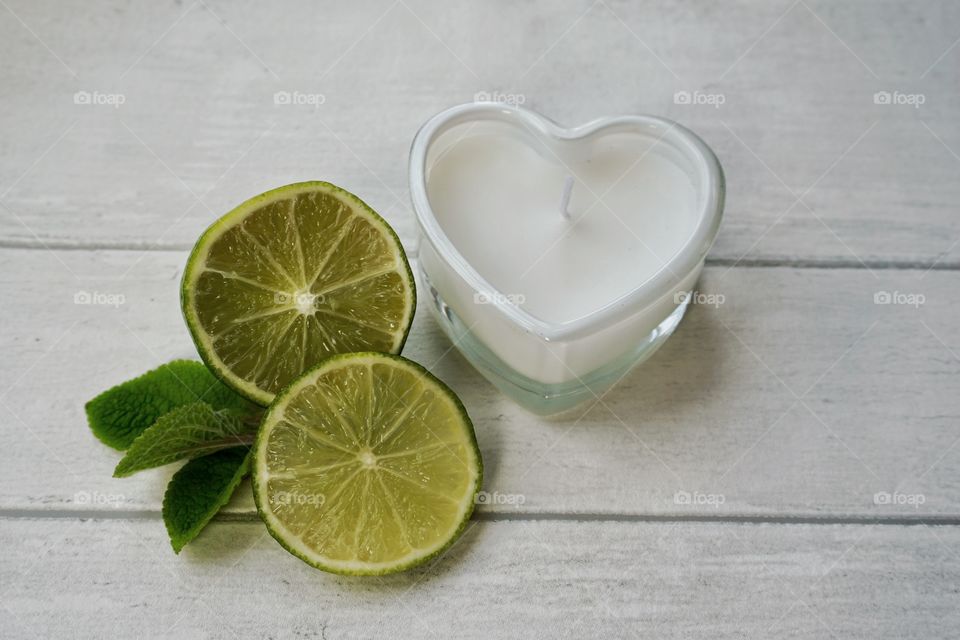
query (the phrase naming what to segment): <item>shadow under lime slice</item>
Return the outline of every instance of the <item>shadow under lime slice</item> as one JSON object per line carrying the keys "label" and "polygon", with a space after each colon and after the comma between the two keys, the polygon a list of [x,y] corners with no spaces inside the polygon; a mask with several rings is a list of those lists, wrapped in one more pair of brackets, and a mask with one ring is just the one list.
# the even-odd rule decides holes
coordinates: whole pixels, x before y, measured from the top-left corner
{"label": "shadow under lime slice", "polygon": [[262,423],[253,453],[253,484],[258,511],[273,537],[290,552],[317,568],[341,574],[382,574],[400,571],[425,562],[447,548],[463,530],[471,515],[482,478],[482,463],[472,424],[458,399],[446,386],[417,364],[398,356],[374,353],[360,353],[331,357],[288,387],[275,399]]}
{"label": "shadow under lime slice", "polygon": [[326,182],[306,182],[281,187],[248,200],[213,224],[200,238],[189,257],[182,284],[181,298],[185,319],[202,358],[215,373],[238,392],[260,404],[268,404],[279,391],[305,371],[333,354],[361,351],[401,352],[415,309],[415,284],[402,247],[391,227],[358,197]]}

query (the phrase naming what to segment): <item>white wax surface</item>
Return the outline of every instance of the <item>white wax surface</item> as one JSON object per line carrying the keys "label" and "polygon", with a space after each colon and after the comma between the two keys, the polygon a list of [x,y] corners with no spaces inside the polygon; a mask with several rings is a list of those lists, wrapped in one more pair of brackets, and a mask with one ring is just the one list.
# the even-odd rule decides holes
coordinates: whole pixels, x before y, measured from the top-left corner
{"label": "white wax surface", "polygon": [[[435,157],[427,178],[427,195],[441,227],[461,254],[497,290],[516,299],[527,312],[541,320],[557,324],[575,320],[611,304],[657,273],[693,234],[697,193],[688,175],[646,135],[620,133],[552,148],[535,148],[530,140],[506,129],[455,134],[458,140]],[[564,182],[571,174],[575,179],[567,220],[559,211]]]}

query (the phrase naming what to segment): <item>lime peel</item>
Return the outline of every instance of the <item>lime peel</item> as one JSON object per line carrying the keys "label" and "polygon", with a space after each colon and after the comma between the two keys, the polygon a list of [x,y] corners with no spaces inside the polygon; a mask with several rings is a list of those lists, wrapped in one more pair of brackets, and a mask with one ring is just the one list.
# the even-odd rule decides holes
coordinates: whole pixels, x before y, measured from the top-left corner
{"label": "lime peel", "polygon": [[185,320],[202,359],[214,374],[239,393],[262,406],[268,404],[279,390],[322,359],[340,353],[373,350],[399,354],[407,338],[416,306],[415,282],[401,243],[392,228],[360,198],[330,183],[316,181],[297,183],[277,188],[247,200],[211,225],[196,243],[188,259],[181,286],[181,303]]}
{"label": "lime peel", "polygon": [[482,460],[471,421],[456,395],[423,367],[399,356],[369,352],[329,357],[284,389],[269,408],[255,442],[252,469],[254,495],[259,513],[272,536],[291,553],[318,569],[346,575],[380,575],[402,571],[424,563],[446,550],[466,528],[482,483]]}

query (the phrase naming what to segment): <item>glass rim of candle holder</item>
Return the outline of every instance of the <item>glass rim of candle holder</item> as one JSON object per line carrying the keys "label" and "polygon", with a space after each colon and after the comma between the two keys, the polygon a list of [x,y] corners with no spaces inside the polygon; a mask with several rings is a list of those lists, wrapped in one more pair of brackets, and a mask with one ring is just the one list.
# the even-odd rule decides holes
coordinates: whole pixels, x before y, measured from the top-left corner
{"label": "glass rim of candle holder", "polygon": [[[513,323],[548,342],[575,339],[614,325],[668,295],[690,273],[700,268],[718,233],[723,212],[725,192],[725,179],[721,165],[711,148],[693,132],[676,122],[655,116],[635,115],[599,118],[579,126],[567,128],[540,114],[526,109],[492,102],[478,102],[454,106],[435,115],[422,126],[414,137],[409,156],[409,183],[414,212],[423,235],[433,248],[470,286]],[[660,143],[689,163],[684,169],[693,180],[698,199],[695,209],[696,223],[691,235],[660,269],[621,297],[581,317],[564,322],[551,322],[532,315],[491,284],[467,261],[444,231],[434,213],[427,194],[428,150],[441,135],[457,126],[476,121],[498,122],[514,127],[519,134],[534,144],[573,143],[597,136],[621,132],[645,132],[653,141],[651,148]]]}

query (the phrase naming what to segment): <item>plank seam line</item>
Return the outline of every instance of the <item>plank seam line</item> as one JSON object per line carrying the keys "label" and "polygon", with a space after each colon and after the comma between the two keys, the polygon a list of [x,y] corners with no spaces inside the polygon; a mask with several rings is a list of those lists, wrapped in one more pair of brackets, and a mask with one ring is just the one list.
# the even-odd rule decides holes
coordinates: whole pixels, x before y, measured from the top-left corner
{"label": "plank seam line", "polygon": [[[751,258],[707,257],[706,266],[742,268],[762,268],[783,267],[805,269],[882,270],[916,270],[955,271],[960,270],[960,262],[943,261],[939,258],[914,260],[904,259],[868,259],[863,261],[834,258]],[[182,244],[174,244],[158,246],[151,243],[73,243],[52,241],[41,244],[34,241],[7,240],[0,240],[0,249],[32,251],[43,251],[54,250],[83,252],[116,251],[121,252],[174,253],[187,252],[192,249],[192,245]]]}
{"label": "plank seam line", "polygon": [[[484,522],[526,522],[549,521],[573,522],[670,523],[803,525],[830,525],[911,526],[925,525],[936,526],[960,526],[960,515],[946,514],[893,514],[881,516],[855,515],[842,516],[805,514],[791,515],[703,514],[614,514],[592,513],[561,513],[543,512],[539,513],[475,512],[472,519]],[[0,509],[0,520],[35,520],[50,519],[159,521],[162,513],[152,510],[60,510]],[[222,522],[260,523],[259,517],[252,513],[226,513],[215,516],[214,521]]]}

